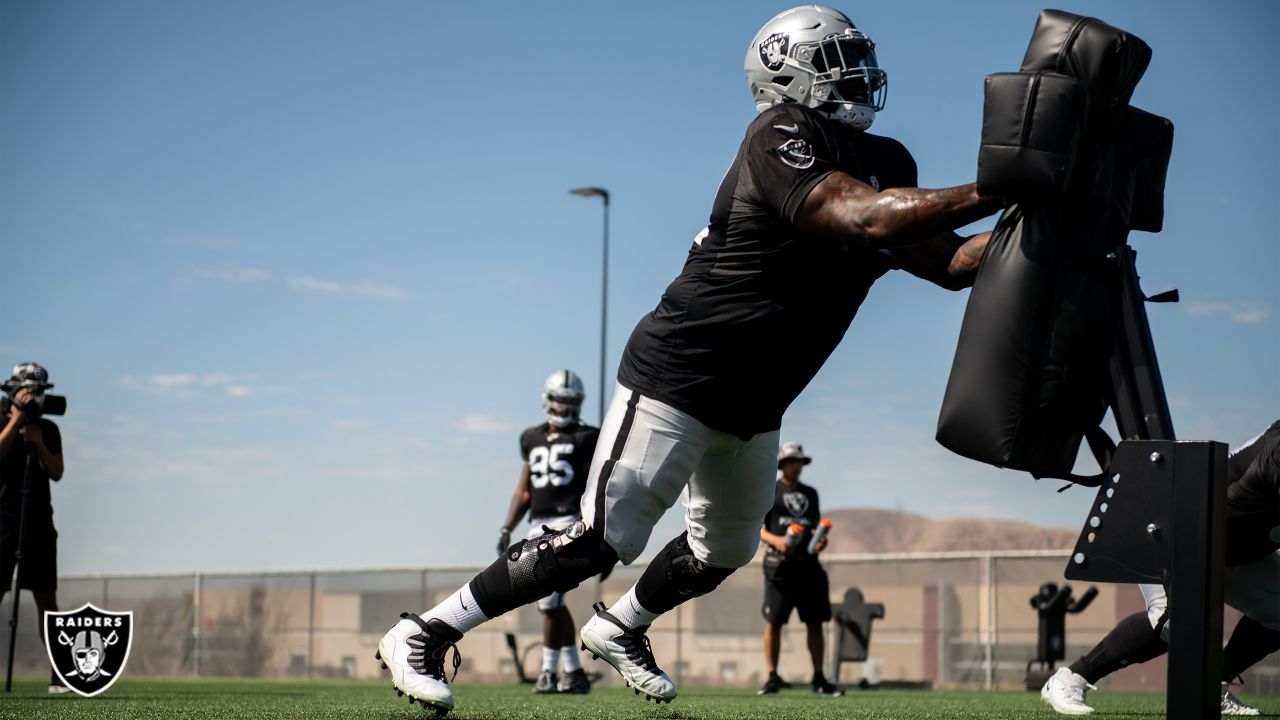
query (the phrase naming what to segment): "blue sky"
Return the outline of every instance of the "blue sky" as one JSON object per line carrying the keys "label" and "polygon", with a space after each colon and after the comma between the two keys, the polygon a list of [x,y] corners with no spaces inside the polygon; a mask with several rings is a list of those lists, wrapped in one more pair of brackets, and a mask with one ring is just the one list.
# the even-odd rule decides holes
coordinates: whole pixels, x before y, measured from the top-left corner
{"label": "blue sky", "polygon": [[[600,203],[568,195],[569,188],[599,184],[613,192],[608,353],[610,381],[626,336],[678,271],[754,110],[741,68],[746,46],[758,27],[787,4],[758,2],[535,3],[62,1],[4,0],[0,22],[0,365],[39,360],[71,402],[63,425],[68,469],[54,496],[64,573],[407,565],[487,561],[519,468],[517,432],[538,421],[541,379],[563,365],[580,372],[589,389],[587,419],[596,421],[600,296]],[[1164,233],[1131,237],[1148,292],[1179,286],[1184,303],[1149,308],[1179,436],[1239,443],[1279,415],[1280,272],[1279,5],[1271,2],[1070,2],[1062,8],[1099,17],[1145,38],[1156,54],[1133,104],[1171,118],[1177,127]],[[784,419],[783,439],[802,441],[815,460],[806,473],[828,506],[890,506],[933,516],[977,515],[1077,527],[1091,495],[953,457],[932,439],[965,298],[895,273],[876,284],[844,342]],[[956,2],[861,3],[843,8],[875,39],[891,88],[874,130],[900,139],[914,152],[924,186],[958,185],[974,178],[984,75],[1017,68],[1041,4],[1020,1]],[[674,511],[653,544],[678,532]]]}

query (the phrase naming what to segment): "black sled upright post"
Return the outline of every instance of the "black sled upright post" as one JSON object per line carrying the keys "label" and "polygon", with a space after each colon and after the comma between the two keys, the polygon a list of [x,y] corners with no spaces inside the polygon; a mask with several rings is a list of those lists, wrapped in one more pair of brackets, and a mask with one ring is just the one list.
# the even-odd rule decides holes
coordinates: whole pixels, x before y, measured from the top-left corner
{"label": "black sled upright post", "polygon": [[1124,246],[1116,256],[1123,282],[1119,332],[1112,364],[1110,405],[1122,439],[1102,477],[1097,496],[1066,571],[1066,578],[1106,582],[1137,582],[1167,585],[1169,597],[1169,653],[1166,716],[1171,720],[1194,720],[1220,717],[1223,622],[1223,571],[1225,560],[1226,445],[1208,441],[1176,441],[1150,330],[1131,248]]}

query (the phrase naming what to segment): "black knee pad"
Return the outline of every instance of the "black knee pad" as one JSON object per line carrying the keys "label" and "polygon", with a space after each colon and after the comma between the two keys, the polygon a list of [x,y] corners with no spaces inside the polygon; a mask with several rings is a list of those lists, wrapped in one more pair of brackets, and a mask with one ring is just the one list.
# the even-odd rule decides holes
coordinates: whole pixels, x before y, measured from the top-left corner
{"label": "black knee pad", "polygon": [[646,610],[656,613],[666,612],[689,599],[710,593],[734,572],[735,568],[720,568],[707,565],[696,558],[688,544],[686,532],[674,539],[654,558],[649,567],[642,575],[636,586],[636,598]]}
{"label": "black knee pad", "polygon": [[582,580],[612,567],[619,557],[598,532],[580,521],[563,531],[555,531],[512,544],[504,555],[475,577],[470,584],[473,595],[485,615],[491,618],[555,592],[566,592],[578,586]]}

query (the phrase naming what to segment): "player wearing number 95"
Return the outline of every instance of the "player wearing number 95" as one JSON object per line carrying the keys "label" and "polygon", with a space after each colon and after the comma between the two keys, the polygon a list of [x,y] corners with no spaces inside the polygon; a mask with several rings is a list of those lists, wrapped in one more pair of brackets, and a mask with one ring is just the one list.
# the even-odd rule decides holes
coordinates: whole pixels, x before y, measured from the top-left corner
{"label": "player wearing number 95", "polygon": [[[527,429],[520,435],[520,448],[524,463],[498,543],[498,556],[505,554],[511,544],[511,531],[528,513],[529,527],[527,539],[532,539],[551,531],[563,531],[581,519],[579,508],[599,433],[598,428],[581,423],[579,416],[585,393],[582,380],[568,369],[553,372],[544,382],[543,403],[547,421]],[[560,592],[553,592],[536,603],[544,616],[542,669],[532,690],[536,693],[588,693],[590,684],[580,663],[576,640],[576,626]],[[556,681],[557,661],[563,662],[565,673]]]}

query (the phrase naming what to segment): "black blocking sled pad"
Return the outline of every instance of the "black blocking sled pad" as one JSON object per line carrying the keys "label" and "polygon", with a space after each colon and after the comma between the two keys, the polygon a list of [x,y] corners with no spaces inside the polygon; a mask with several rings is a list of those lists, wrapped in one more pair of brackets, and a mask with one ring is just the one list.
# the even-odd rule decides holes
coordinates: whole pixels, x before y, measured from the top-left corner
{"label": "black blocking sled pad", "polygon": [[1108,367],[1116,350],[1122,277],[1118,259],[1130,230],[1156,232],[1162,227],[1164,182],[1172,144],[1172,123],[1127,104],[1150,60],[1151,50],[1141,39],[1094,19],[1048,9],[1040,14],[1020,72],[995,74],[987,79],[977,184],[983,193],[1002,195],[1014,201],[999,219],[969,298],[937,429],[938,442],[960,455],[997,466],[1028,471],[1039,477],[1069,477],[1083,437],[1095,434],[1113,395]]}

